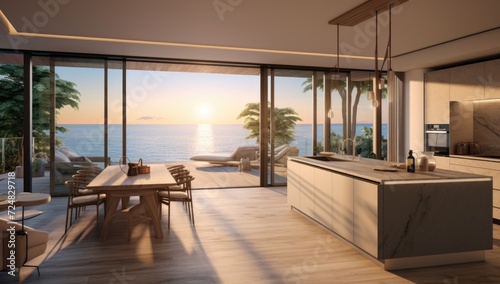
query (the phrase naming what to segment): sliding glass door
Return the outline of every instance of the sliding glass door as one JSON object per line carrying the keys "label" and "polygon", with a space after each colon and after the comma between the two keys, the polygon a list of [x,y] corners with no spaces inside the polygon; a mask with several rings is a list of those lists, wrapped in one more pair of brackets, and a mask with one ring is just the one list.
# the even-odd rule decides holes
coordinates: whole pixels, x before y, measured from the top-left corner
{"label": "sliding glass door", "polygon": [[286,185],[287,179],[287,161],[289,156],[309,155],[313,154],[314,148],[312,136],[315,125],[313,123],[314,112],[313,107],[314,99],[313,95],[317,95],[311,84],[311,79],[313,75],[312,71],[293,70],[281,69],[274,69],[270,71],[269,100],[270,140],[269,147],[269,184],[274,185]]}
{"label": "sliding glass door", "polygon": [[195,169],[200,176],[192,183],[194,188],[214,188],[259,186],[259,128],[254,126],[259,118],[255,108],[259,103],[259,69],[255,68],[164,63],[158,62],[140,62],[128,61],[126,71],[126,157],[132,161],[142,160],[147,163],[185,164]]}
{"label": "sliding glass door", "polygon": [[[386,85],[374,86],[373,72],[357,71],[336,73],[322,70],[257,68],[253,66],[235,66],[142,61],[138,60],[35,56],[32,58],[33,70],[33,169],[33,191],[50,191],[53,195],[65,194],[64,182],[81,167],[104,167],[124,159],[136,161],[142,158],[144,163],[188,164],[205,176],[193,185],[198,188],[241,187],[267,185],[287,185],[287,157],[317,155],[323,151],[373,158],[374,130],[382,132],[382,158],[386,157],[387,122],[388,112]],[[18,132],[2,128],[2,172],[23,168],[23,134],[22,123],[18,123]],[[23,56],[11,54],[2,54],[3,80],[9,78],[8,68],[24,69]],[[19,99],[11,110],[19,110],[19,120],[23,119],[22,107],[23,101],[22,79],[18,77],[20,94],[10,96],[9,100]],[[374,112],[382,108],[382,126],[374,129]],[[375,88],[381,88],[382,97],[379,102],[372,94]],[[9,101],[2,100],[2,107]]]}
{"label": "sliding glass door", "polygon": [[104,150],[104,105],[105,99],[104,60],[96,59],[64,58],[52,58],[54,66],[56,87],[55,92],[55,122],[54,169],[54,184],[53,195],[64,195],[67,191],[63,183],[68,180],[81,168],[92,168],[103,169],[105,165]]}

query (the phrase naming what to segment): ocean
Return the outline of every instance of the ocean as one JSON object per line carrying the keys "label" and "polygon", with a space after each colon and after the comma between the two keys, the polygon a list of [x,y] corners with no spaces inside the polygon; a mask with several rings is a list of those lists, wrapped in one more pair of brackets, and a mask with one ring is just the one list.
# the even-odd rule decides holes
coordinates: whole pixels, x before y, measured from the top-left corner
{"label": "ocean", "polygon": [[[145,163],[161,162],[186,161],[192,156],[206,154],[232,153],[238,146],[251,145],[257,144],[255,139],[245,139],[251,133],[240,124],[174,124],[136,125],[132,124],[127,126],[127,158],[132,161],[136,161],[141,157]],[[57,138],[63,142],[62,147],[66,147],[83,156],[104,156],[104,138],[103,125],[75,124],[58,125],[67,128],[69,132],[57,134]],[[312,124],[298,124],[295,129],[296,135],[293,144],[299,148],[299,155],[312,155],[311,142]],[[113,164],[117,163],[122,155],[122,142],[121,125],[109,125],[108,132],[109,139],[108,154]],[[342,134],[342,124],[333,124],[330,128],[338,134]],[[361,134],[361,129],[366,126],[371,128],[372,124],[357,124],[357,135]],[[318,141],[322,141],[322,125],[318,125]],[[387,126],[383,124],[382,135],[387,138]]]}

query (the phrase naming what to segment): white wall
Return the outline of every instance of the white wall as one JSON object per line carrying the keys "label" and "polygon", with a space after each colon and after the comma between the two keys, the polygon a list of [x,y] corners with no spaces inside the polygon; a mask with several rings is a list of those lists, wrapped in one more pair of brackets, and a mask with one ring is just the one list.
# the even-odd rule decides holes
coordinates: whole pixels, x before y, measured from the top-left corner
{"label": "white wall", "polygon": [[410,149],[414,151],[424,151],[424,74],[429,70],[425,69],[416,69],[405,73],[404,80],[404,93],[405,133],[404,131],[405,139],[405,143],[404,148],[407,154]]}

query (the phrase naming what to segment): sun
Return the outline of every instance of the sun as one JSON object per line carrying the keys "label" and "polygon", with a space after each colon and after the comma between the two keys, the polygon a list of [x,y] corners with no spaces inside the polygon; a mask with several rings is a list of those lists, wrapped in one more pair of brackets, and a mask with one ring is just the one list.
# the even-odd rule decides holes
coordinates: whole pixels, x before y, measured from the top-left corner
{"label": "sun", "polygon": [[211,106],[209,105],[199,105],[196,111],[197,116],[199,120],[206,121],[211,119],[213,114],[213,110]]}

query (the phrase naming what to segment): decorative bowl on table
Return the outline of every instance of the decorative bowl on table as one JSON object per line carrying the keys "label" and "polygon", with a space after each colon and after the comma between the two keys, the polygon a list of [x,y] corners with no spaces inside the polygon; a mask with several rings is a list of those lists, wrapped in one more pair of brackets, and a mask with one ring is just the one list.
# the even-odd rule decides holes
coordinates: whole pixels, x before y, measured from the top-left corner
{"label": "decorative bowl on table", "polygon": [[142,165],[138,166],[138,173],[141,174],[149,174],[150,172],[150,166],[146,165]]}

